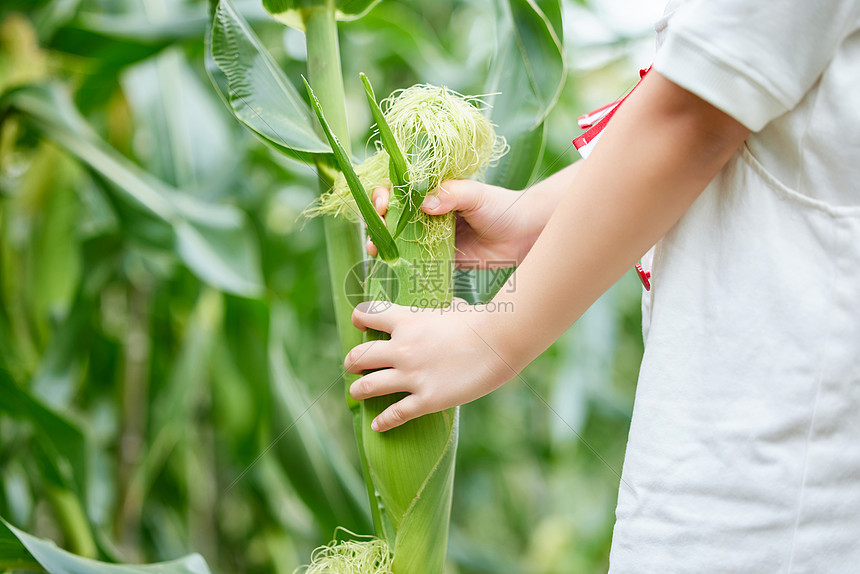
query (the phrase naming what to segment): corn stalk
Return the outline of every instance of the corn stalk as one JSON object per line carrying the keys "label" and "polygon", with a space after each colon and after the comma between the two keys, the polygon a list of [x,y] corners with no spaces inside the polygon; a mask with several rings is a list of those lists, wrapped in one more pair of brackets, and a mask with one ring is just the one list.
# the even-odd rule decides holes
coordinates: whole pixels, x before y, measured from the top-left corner
{"label": "corn stalk", "polygon": [[[345,145],[345,153],[349,155],[349,137],[346,115],[335,6],[333,0],[327,0],[324,5],[306,9],[301,14],[306,32],[308,63],[308,76],[320,89],[321,96],[329,113],[331,130]],[[354,293],[359,292],[361,278],[354,272],[362,267],[356,264],[363,260],[363,243],[359,226],[355,223],[343,218],[325,217],[324,222],[328,261],[335,315],[342,355],[362,341],[362,334],[351,323],[352,306],[346,295],[347,291]],[[358,450],[375,529],[379,531],[382,526],[382,520],[378,505],[372,503],[375,496],[362,439],[366,426],[362,425],[360,404],[349,395],[349,387],[357,377],[346,374],[344,378],[344,394],[353,419],[353,428],[357,440]],[[328,191],[333,186],[331,157],[316,155],[321,193]],[[348,282],[359,283],[349,286]]]}
{"label": "corn stalk", "polygon": [[[368,82],[364,86],[386,151],[392,160],[390,173],[395,192],[385,224],[378,218],[351,164],[335,21],[359,16],[371,8],[375,1],[296,0],[262,0],[265,7],[279,21],[306,31],[309,79],[320,99],[307,86],[319,123],[314,125],[310,112],[263,48],[239,49],[234,27],[222,25],[226,14],[236,22],[242,20],[228,0],[220,0],[210,46],[220,73],[210,66],[213,80],[239,120],[278,150],[292,158],[315,162],[325,192],[340,169],[380,254],[365,283],[373,299],[383,298],[404,305],[443,307],[452,300],[453,217],[449,237],[429,252],[423,244],[424,224],[411,216],[428,190],[427,182],[409,182],[396,141],[386,136],[385,123]],[[457,408],[425,416],[382,434],[369,430],[371,420],[403,395],[396,394],[355,403],[347,393],[377,535],[386,540],[394,554],[394,574],[440,574],[444,568],[452,495],[457,436]],[[554,0],[536,4],[527,0],[500,2],[507,27],[521,37],[515,42],[500,37],[500,45],[515,47],[499,60],[491,83],[513,87],[504,97],[511,108],[524,101],[530,105],[505,136],[511,141],[524,142],[510,160],[516,171],[497,178],[524,186],[534,169],[535,154],[542,150],[544,117],[558,96],[563,78],[563,59],[555,24],[545,14],[541,5],[558,7]],[[325,218],[333,296],[343,351],[359,343],[360,333],[350,326],[351,309],[343,291],[348,272],[361,267],[363,251],[357,225],[341,218]],[[254,73],[242,73],[243,58],[254,66]],[[541,76],[528,72],[538,66],[551,70]],[[525,15],[528,23],[519,25],[516,18]],[[369,333],[368,338],[383,338],[385,334]],[[279,90],[284,98],[272,97]]]}
{"label": "corn stalk", "polygon": [[[443,571],[447,544],[457,441],[457,408],[417,418],[385,433],[368,432],[370,422],[390,405],[404,397],[403,392],[364,400],[360,407],[357,434],[368,485],[373,487],[372,505],[378,535],[386,539],[394,554],[393,570],[395,574],[437,574]],[[369,80],[363,77],[370,105],[388,155],[394,192],[387,219],[387,228],[378,218],[345,150],[324,115],[321,104],[306,81],[312,106],[332,147],[335,160],[341,170],[380,254],[366,282],[368,298],[396,303],[407,306],[446,307],[452,300],[454,238],[452,217],[445,218],[451,229],[445,240],[428,250],[425,240],[425,221],[411,216],[428,191],[427,181],[410,182],[404,156],[376,102]],[[367,340],[378,340],[389,337],[384,333],[368,331]],[[418,157],[429,150],[412,150]]]}

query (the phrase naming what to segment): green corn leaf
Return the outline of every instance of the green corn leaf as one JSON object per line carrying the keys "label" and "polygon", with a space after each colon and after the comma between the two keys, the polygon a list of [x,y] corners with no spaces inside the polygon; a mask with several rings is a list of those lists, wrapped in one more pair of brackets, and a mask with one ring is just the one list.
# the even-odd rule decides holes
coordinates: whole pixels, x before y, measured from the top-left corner
{"label": "green corn leaf", "polygon": [[424,179],[412,188],[411,192],[405,196],[404,201],[405,204],[397,223],[394,234],[395,238],[399,237],[417,212],[422,202],[429,190],[429,179]]}
{"label": "green corn leaf", "polygon": [[[458,431],[458,409],[454,408],[420,417],[383,433],[369,430],[371,421],[390,405],[404,397],[405,392],[362,400],[360,426],[366,430],[360,435],[374,489],[375,501],[381,513],[382,531],[376,533],[386,538],[394,553],[393,571],[399,574],[442,574],[444,566],[448,535]],[[453,234],[429,253],[417,240],[426,232],[423,221],[410,221],[397,242],[402,258],[392,264],[379,263],[378,267],[388,267],[387,272],[370,274],[368,291],[375,299],[381,294],[400,305],[443,307],[452,301]],[[368,339],[386,339],[388,334],[368,331]],[[404,205],[394,202],[389,213],[393,218]]]}
{"label": "green corn leaf", "polygon": [[60,479],[64,483],[76,491],[83,501],[87,480],[87,447],[86,438],[80,426],[48,406],[17,385],[5,370],[0,369],[0,411],[17,418],[28,420],[32,423],[45,449],[50,453]]}
{"label": "green corn leaf", "polygon": [[355,201],[367,226],[370,237],[378,249],[380,257],[387,261],[396,261],[399,255],[393,239],[383,221],[376,212],[357,175],[346,152],[326,120],[319,101],[304,76],[303,80],[309,95],[312,107],[330,143],[336,161],[344,176]]}
{"label": "green corn leaf", "polygon": [[[263,0],[263,6],[275,19],[286,25],[303,31],[305,27],[305,15],[308,11],[325,9],[330,0]],[[360,18],[375,6],[380,0],[335,0],[333,3],[337,20],[348,21]]]}
{"label": "green corn leaf", "polygon": [[390,175],[395,194],[399,197],[404,194],[404,187],[409,183],[408,179],[407,164],[404,156],[381,109],[376,100],[372,85],[365,74],[361,72],[360,76],[365,88],[365,91],[370,108],[378,128],[383,146],[390,158]]}
{"label": "green corn leaf", "polygon": [[330,154],[330,149],[314,130],[312,114],[298,93],[248,24],[229,0],[221,0],[215,11],[211,32],[208,36],[207,70],[213,83],[238,120],[248,127],[265,142],[288,156],[307,162],[312,162],[312,154]]}
{"label": "green corn leaf", "polygon": [[[395,572],[409,574],[442,573],[444,561],[452,496],[457,438],[458,408],[423,416],[384,433],[366,432],[363,436],[365,450],[374,485],[386,518],[394,529],[395,535],[386,534],[394,550]],[[374,417],[406,394],[397,394],[365,400],[362,425],[367,429]]]}
{"label": "green corn leaf", "polygon": [[170,455],[185,443],[192,441],[195,409],[201,393],[207,382],[208,367],[213,351],[217,330],[223,311],[223,296],[212,289],[204,289],[200,295],[190,315],[188,327],[169,370],[165,377],[165,382],[151,401],[150,413],[153,436],[140,462],[135,467],[129,480],[129,500],[134,501],[125,503],[129,512],[132,504],[139,505],[134,510],[135,514],[141,513],[143,501],[152,496],[153,483],[168,462]]}
{"label": "green corn leaf", "polygon": [[0,517],[0,570],[13,569],[22,569],[48,572],[54,574],[211,574],[204,559],[198,554],[192,554],[174,561],[148,565],[122,565],[105,563],[77,556],[59,548],[52,542],[34,537],[14,527]]}
{"label": "green corn leaf", "polygon": [[[115,3],[122,8],[115,11],[80,10],[74,19],[73,26],[92,34],[97,40],[101,37],[117,42],[119,40],[133,43],[163,45],[182,40],[198,40],[205,33],[208,17],[205,4],[165,3],[160,7],[161,12],[158,18],[153,18],[148,10],[152,9],[145,3],[129,3]],[[85,50],[89,47],[83,46],[77,50]]]}
{"label": "green corn leaf", "polygon": [[89,463],[87,438],[79,424],[32,395],[29,391],[18,387],[5,370],[0,369],[0,412],[4,412],[13,417],[28,420],[34,427],[38,441],[31,453],[40,469],[45,494],[54,507],[55,514],[67,533],[67,543],[77,552],[87,555],[95,555],[95,547],[89,526],[84,516],[87,486],[87,468]]}
{"label": "green corn leaf", "polygon": [[[268,349],[270,394],[274,420],[281,424],[295,425],[292,431],[278,440],[277,450],[281,455],[282,465],[295,489],[330,531],[338,525],[365,530],[371,526],[364,499],[366,492],[361,480],[335,438],[327,429],[324,421],[313,412],[305,412],[312,399],[307,396],[307,383],[298,379],[286,351],[289,340],[296,338],[297,325],[288,325],[294,321],[289,306],[279,301],[272,301],[270,312],[270,329]],[[331,516],[328,522],[322,520],[327,513]]]}
{"label": "green corn leaf", "polygon": [[[251,426],[258,428],[259,444],[242,452],[237,461],[237,468],[253,467],[254,471],[243,477],[236,487],[253,485],[258,479],[256,465],[269,461],[275,465],[296,501],[312,516],[311,527],[328,535],[339,525],[357,532],[366,532],[371,526],[360,477],[341,448],[338,438],[328,429],[327,412],[307,407],[313,403],[308,381],[299,377],[287,350],[296,350],[297,342],[303,335],[292,310],[286,302],[274,298],[268,302],[227,297],[225,323],[231,327],[223,331],[219,360],[235,378],[239,392],[252,394],[250,409],[257,415]],[[268,446],[272,454],[257,462],[256,456]],[[300,523],[301,515],[293,518]],[[230,479],[240,479],[238,473]]]}
{"label": "green corn leaf", "polygon": [[441,571],[444,564],[447,546],[449,518],[451,509],[458,435],[459,407],[442,413],[440,418],[443,425],[442,430],[448,432],[441,453],[403,517],[395,539],[394,550],[394,572],[426,572]]}
{"label": "green corn leaf", "polygon": [[500,31],[498,35],[497,57],[484,89],[484,93],[497,94],[488,98],[490,119],[499,125],[499,133],[506,138],[511,149],[502,162],[487,171],[486,182],[512,189],[522,189],[531,183],[539,166],[544,146],[544,121],[558,100],[565,81],[565,60],[562,39],[560,0],[508,0],[502,4],[503,10],[497,15]]}
{"label": "green corn leaf", "polygon": [[[245,214],[233,206],[204,202],[167,185],[128,160],[105,142],[87,125],[64,89],[57,85],[47,86],[29,86],[8,92],[0,101],[0,111],[11,110],[21,113],[48,139],[54,142],[108,183],[107,190],[123,205],[132,206],[141,220],[145,216],[161,228],[165,228],[174,252],[185,265],[202,280],[222,290],[242,296],[257,296],[262,290],[258,251],[251,228]],[[134,220],[128,227],[133,231]]]}
{"label": "green corn leaf", "polygon": [[[399,237],[406,227],[409,222],[413,220],[429,190],[430,182],[426,177],[423,181],[416,182],[410,187],[409,192],[403,198],[404,207],[398,219],[394,234],[395,238]],[[414,157],[417,164],[423,163],[427,155],[431,153],[431,143],[424,133],[418,133],[413,148],[412,156]]]}
{"label": "green corn leaf", "polygon": [[[236,151],[236,131],[241,129],[225,110],[214,91],[199,76],[191,65],[186,54],[173,46],[157,56],[127,70],[120,78],[133,115],[136,134],[134,145],[135,156],[148,171],[163,181],[192,195],[210,200],[225,197],[238,187],[236,176],[241,157]],[[140,143],[153,141],[161,142],[156,146]]]}
{"label": "green corn leaf", "polygon": [[21,542],[6,525],[5,521],[0,522],[0,571],[4,571],[8,569],[14,570],[45,571],[39,563]]}

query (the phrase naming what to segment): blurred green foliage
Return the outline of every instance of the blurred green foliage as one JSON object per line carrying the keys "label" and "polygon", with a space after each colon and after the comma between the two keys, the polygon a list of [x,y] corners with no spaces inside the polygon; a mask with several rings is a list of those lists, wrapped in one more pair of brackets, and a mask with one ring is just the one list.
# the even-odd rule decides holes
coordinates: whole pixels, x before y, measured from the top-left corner
{"label": "blurred green foliage", "polygon": [[[206,2],[167,0],[11,0],[0,9],[0,91],[35,83],[52,87],[6,93],[0,135],[0,514],[16,526],[77,553],[117,561],[163,561],[195,551],[203,555],[214,572],[291,572],[340,526],[368,533],[369,515],[339,377],[341,364],[331,307],[321,223],[299,217],[316,193],[314,167],[274,154],[235,122],[211,86],[203,65]],[[517,380],[462,410],[449,559],[450,573],[565,574],[605,571],[618,484],[641,349],[637,280],[628,275]],[[497,40],[485,14],[498,8],[489,0],[383,1],[363,18],[339,26],[354,155],[370,151],[370,118],[358,72],[367,72],[380,96],[419,81],[444,84],[463,93],[481,93]],[[604,46],[583,46],[575,34],[565,34],[568,54],[603,50],[598,64],[573,69],[548,122],[549,138],[538,172],[546,176],[574,160],[575,116],[618,95],[637,78],[625,37],[610,38]],[[294,83],[304,68],[303,35],[268,19],[257,1],[236,3]],[[569,4],[564,17],[587,17],[590,8]]]}

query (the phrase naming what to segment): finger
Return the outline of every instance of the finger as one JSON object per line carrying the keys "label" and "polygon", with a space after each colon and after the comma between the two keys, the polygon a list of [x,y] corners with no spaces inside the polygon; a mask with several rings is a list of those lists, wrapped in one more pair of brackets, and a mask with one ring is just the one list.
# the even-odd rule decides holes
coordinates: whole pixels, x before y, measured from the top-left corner
{"label": "finger", "polygon": [[366,249],[368,253],[371,257],[376,257],[378,254],[378,250],[371,240],[369,238],[366,243]]}
{"label": "finger", "polygon": [[401,374],[395,369],[390,368],[372,372],[362,377],[352,384],[349,391],[351,396],[356,400],[364,400],[373,397],[386,395],[397,392],[409,391],[410,387],[406,383]]}
{"label": "finger", "polygon": [[487,186],[471,180],[445,180],[438,188],[427,195],[422,204],[422,210],[429,214],[439,215],[452,211],[457,211],[465,215],[480,208],[484,202]]}
{"label": "finger", "polygon": [[352,321],[355,327],[363,331],[368,329],[368,328],[389,333],[392,333],[396,325],[408,316],[408,308],[392,303],[384,301],[370,301],[359,303],[355,308],[352,315]]}
{"label": "finger", "polygon": [[351,349],[346,356],[344,362],[344,368],[349,372],[355,374],[360,374],[364,371],[372,369],[379,369],[393,366],[391,363],[391,350],[389,346],[390,341],[380,340],[376,340],[363,343]]}
{"label": "finger", "polygon": [[[380,218],[384,221],[388,206],[389,196],[389,190],[386,188],[381,186],[374,189],[373,193],[371,195],[371,199],[375,209]],[[374,257],[377,253],[371,253]],[[365,230],[367,226],[365,222]],[[376,250],[375,245],[373,250]],[[367,252],[370,252],[369,247]],[[370,242],[369,238],[367,242]]]}
{"label": "finger", "polygon": [[371,424],[371,429],[375,431],[382,432],[386,431],[401,425],[406,422],[424,414],[421,404],[421,401],[416,394],[410,394],[399,401],[391,405],[376,417]]}
{"label": "finger", "polygon": [[372,201],[377,212],[380,216],[384,216],[387,212],[390,194],[389,189],[381,186],[376,188],[375,188],[372,194]]}

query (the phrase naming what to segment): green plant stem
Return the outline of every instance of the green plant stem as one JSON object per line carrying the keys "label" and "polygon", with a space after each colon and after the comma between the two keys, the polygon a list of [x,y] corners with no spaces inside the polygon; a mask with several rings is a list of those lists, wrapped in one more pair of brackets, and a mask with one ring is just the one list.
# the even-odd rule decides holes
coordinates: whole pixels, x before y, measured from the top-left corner
{"label": "green plant stem", "polygon": [[308,8],[304,15],[306,32],[308,68],[308,77],[317,94],[328,121],[335,135],[339,138],[348,154],[351,150],[347,122],[337,27],[334,2],[329,0],[323,6]]}
{"label": "green plant stem", "polygon": [[135,286],[131,285],[127,294],[129,313],[129,326],[124,343],[122,392],[122,426],[118,452],[118,486],[120,503],[117,507],[115,526],[117,539],[127,553],[132,553],[139,545],[139,536],[142,505],[132,503],[143,499],[131,490],[134,472],[139,466],[145,452],[149,370],[151,332],[149,328],[151,301],[150,289],[148,285]]}
{"label": "green plant stem", "polygon": [[54,486],[48,486],[45,491],[48,499],[53,507],[59,524],[67,541],[69,549],[75,554],[89,558],[95,558],[97,554],[97,547],[92,535],[89,524],[79,499],[71,490]]}
{"label": "green plant stem", "polygon": [[[325,111],[332,130],[341,142],[346,152],[350,154],[350,143],[345,111],[343,82],[341,75],[339,49],[334,4],[328,1],[324,7],[315,7],[307,10],[305,17],[309,80],[316,88],[321,105]],[[343,352],[361,342],[361,333],[351,325],[352,306],[346,297],[345,290],[347,275],[364,258],[360,224],[348,221],[344,218],[325,218],[324,222],[328,257],[337,326]],[[321,191],[328,191],[332,184],[331,167],[325,158],[317,158]]]}
{"label": "green plant stem", "polygon": [[[334,1],[330,0],[323,6],[308,9],[304,14],[308,60],[308,79],[315,88],[332,130],[350,155],[350,140],[348,131]],[[362,334],[351,323],[352,303],[346,298],[346,291],[360,294],[361,287],[360,264],[364,259],[364,250],[360,225],[344,218],[326,217],[324,223],[328,262],[336,322],[342,354],[362,342]],[[349,386],[358,378],[352,375],[344,375],[344,394],[352,414],[362,472],[368,495],[374,527],[378,535],[382,535],[382,519],[364,451],[360,406],[349,394]],[[318,158],[321,192],[327,192],[332,186],[331,169],[322,158]]]}

